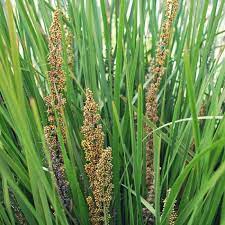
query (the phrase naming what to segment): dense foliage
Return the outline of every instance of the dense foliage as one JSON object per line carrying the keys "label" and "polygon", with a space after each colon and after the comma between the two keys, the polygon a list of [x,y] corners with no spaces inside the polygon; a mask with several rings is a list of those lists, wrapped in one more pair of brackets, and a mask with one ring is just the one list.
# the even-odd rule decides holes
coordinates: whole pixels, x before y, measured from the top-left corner
{"label": "dense foliage", "polygon": [[87,225],[106,225],[111,224],[140,225],[144,224],[153,225],[225,225],[225,126],[224,111],[225,89],[224,27],[225,0],[63,0],[59,1],[41,0],[1,0],[0,7],[0,224],[7,225],[23,224],[38,225],[68,225],[72,224]]}

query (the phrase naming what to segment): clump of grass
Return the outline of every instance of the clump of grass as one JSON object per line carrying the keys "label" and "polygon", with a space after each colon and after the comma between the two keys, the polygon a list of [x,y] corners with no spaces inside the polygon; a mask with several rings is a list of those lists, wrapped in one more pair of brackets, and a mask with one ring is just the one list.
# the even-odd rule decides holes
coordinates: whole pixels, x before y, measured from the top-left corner
{"label": "clump of grass", "polygon": [[[204,1],[174,0],[144,1],[107,0],[78,1],[66,0],[62,1],[26,0],[21,1],[3,0],[0,4],[0,224],[15,225],[22,223],[37,225],[124,225],[165,225],[169,224],[184,225],[225,225],[225,182],[223,178],[225,172],[224,105],[225,96],[224,83],[225,79],[224,26],[225,0]],[[149,68],[149,79],[145,79],[146,68]],[[10,191],[15,194],[15,202],[10,195]],[[163,204],[164,195],[170,187]],[[151,59],[151,63],[147,63],[147,59]]]}

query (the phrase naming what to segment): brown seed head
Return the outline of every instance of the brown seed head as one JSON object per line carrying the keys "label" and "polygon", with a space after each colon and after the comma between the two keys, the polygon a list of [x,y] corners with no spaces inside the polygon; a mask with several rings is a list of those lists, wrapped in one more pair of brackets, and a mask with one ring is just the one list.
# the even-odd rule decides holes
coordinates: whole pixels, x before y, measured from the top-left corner
{"label": "brown seed head", "polygon": [[112,192],[113,188],[112,181],[112,155],[111,148],[106,148],[108,149],[103,150],[102,154],[97,166],[96,175],[96,180],[95,180],[93,193],[98,210],[103,217],[105,211],[105,217],[107,221],[107,224],[109,224],[110,216],[109,208],[111,203],[112,197]]}
{"label": "brown seed head", "polygon": [[65,77],[64,73],[62,69],[62,38],[60,20],[60,12],[61,11],[57,10],[54,13],[53,20],[52,24],[50,28],[49,48],[50,52],[49,57],[50,72],[49,70],[50,95],[46,97],[45,98],[46,104],[48,107],[48,113],[49,111],[52,115],[53,114],[50,118],[49,122],[52,124],[55,120],[53,119],[55,111],[58,115],[60,128],[64,139],[65,139],[65,137],[64,126],[62,116],[63,118],[63,112],[66,101],[64,97],[65,85]]}
{"label": "brown seed head", "polygon": [[[149,86],[147,91],[146,98],[146,117],[153,122],[156,123],[159,119],[157,114],[158,110],[157,94],[160,86],[161,79],[165,72],[165,65],[168,53],[167,48],[170,40],[171,32],[172,25],[176,15],[178,8],[178,0],[167,0],[166,9],[166,15],[162,25],[162,31],[160,35],[160,40],[157,48],[155,60],[153,62],[151,68],[151,73],[153,77],[152,81]],[[146,182],[148,193],[147,199],[150,203],[154,204],[154,168],[153,161],[154,157],[152,129],[147,125],[145,127],[145,131],[148,137],[146,144]]]}
{"label": "brown seed head", "polygon": [[98,104],[94,101],[93,94],[88,88],[86,91],[86,100],[84,108],[84,120],[83,125],[81,129],[83,136],[82,146],[85,152],[86,163],[85,168],[87,174],[90,182],[90,186],[92,190],[93,196],[88,196],[86,200],[88,204],[91,223],[93,225],[101,225],[106,218],[107,223],[105,224],[109,224],[110,216],[109,209],[112,197],[112,191],[113,187],[112,182],[112,154],[110,148],[104,149],[104,134],[102,130],[102,126],[99,124],[100,118],[98,111]]}
{"label": "brown seed head", "polygon": [[[62,69],[62,40],[60,20],[59,21],[60,14],[60,10],[55,10],[53,17],[53,22],[50,28],[49,48],[50,52],[49,57],[50,70],[49,72],[50,94],[45,97],[45,102],[48,109],[48,120],[49,124],[44,128],[45,139],[50,152],[52,167],[56,182],[58,192],[65,207],[69,208],[69,185],[65,174],[63,158],[60,144],[59,139],[57,133],[57,125],[61,131],[64,141],[66,140],[65,127],[63,117],[64,109],[66,101],[64,97],[63,93],[65,89],[65,78],[64,73]],[[58,125],[56,121],[55,114],[57,114],[58,120]]]}
{"label": "brown seed head", "polygon": [[92,92],[88,89],[86,91],[86,100],[84,108],[84,120],[83,125],[81,129],[81,134],[82,132],[83,136],[82,146],[85,151],[85,155],[86,161],[85,169],[90,181],[91,186],[93,185],[95,178],[95,172],[97,168],[97,164],[99,160],[103,147],[104,141],[104,134],[102,130],[102,126],[98,124],[100,119],[100,116],[98,112],[98,105],[94,100]]}

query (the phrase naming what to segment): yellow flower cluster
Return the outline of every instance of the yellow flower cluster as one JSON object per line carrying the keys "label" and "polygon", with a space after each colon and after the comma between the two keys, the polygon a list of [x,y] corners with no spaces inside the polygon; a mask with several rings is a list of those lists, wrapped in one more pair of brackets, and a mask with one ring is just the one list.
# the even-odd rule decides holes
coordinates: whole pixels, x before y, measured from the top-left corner
{"label": "yellow flower cluster", "polygon": [[[151,69],[151,74],[153,78],[148,88],[146,96],[146,117],[150,120],[155,123],[158,121],[158,117],[157,112],[158,110],[157,95],[162,77],[165,72],[165,65],[168,52],[167,48],[170,40],[171,28],[177,12],[178,8],[178,0],[167,0],[166,7],[166,11],[165,18],[163,22],[162,27],[160,38],[157,49],[155,59],[152,64]],[[154,202],[154,167],[153,162],[154,158],[153,141],[152,129],[146,124],[145,131],[148,137],[146,144],[146,182],[148,194],[147,200],[153,204]]]}
{"label": "yellow flower cluster", "polygon": [[160,84],[163,75],[165,71],[165,64],[168,53],[167,47],[169,43],[172,25],[176,15],[178,8],[178,0],[167,0],[166,9],[166,15],[162,25],[162,29],[157,49],[156,56],[151,69],[151,73],[153,77],[153,79],[148,89],[146,100],[146,116],[151,120],[154,122],[158,122],[157,109],[157,94]]}
{"label": "yellow flower cluster", "polygon": [[92,190],[93,196],[88,196],[86,200],[88,204],[89,210],[90,218],[92,225],[101,225],[105,220],[105,224],[109,224],[110,214],[109,210],[112,198],[112,192],[113,188],[112,181],[112,153],[111,148],[104,149],[104,134],[102,130],[102,126],[99,124],[100,118],[98,111],[98,104],[94,101],[93,94],[88,88],[86,91],[86,100],[84,108],[84,120],[83,125],[81,129],[83,136],[82,146],[85,151],[85,157],[86,161],[85,170],[89,178],[90,186]]}
{"label": "yellow flower cluster", "polygon": [[[48,125],[44,129],[45,137],[50,153],[52,163],[52,167],[56,181],[58,191],[62,201],[63,201],[65,207],[69,207],[69,201],[68,192],[69,188],[65,173],[64,166],[63,158],[60,145],[59,140],[57,133],[57,126],[61,130],[62,136],[65,142],[66,138],[64,122],[63,118],[64,108],[66,101],[63,95],[65,88],[65,78],[64,73],[62,69],[62,38],[60,20],[59,22],[60,14],[60,10],[55,10],[53,18],[53,22],[50,28],[49,48],[50,52],[49,57],[49,61],[50,69],[49,74],[50,94],[45,98],[45,102],[48,108],[47,110],[48,116]],[[55,115],[57,115],[58,123],[57,122]]]}

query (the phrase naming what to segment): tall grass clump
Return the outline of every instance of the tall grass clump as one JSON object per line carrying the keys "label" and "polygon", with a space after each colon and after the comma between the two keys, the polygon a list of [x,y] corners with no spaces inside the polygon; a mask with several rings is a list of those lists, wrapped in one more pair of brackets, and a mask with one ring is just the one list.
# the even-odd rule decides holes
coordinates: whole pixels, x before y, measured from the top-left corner
{"label": "tall grass clump", "polygon": [[225,92],[224,88],[225,80],[225,20],[225,0],[162,0],[158,1],[100,0],[63,1],[37,0],[0,0],[0,225],[71,225],[225,225],[225,140],[224,133],[225,127],[224,112]]}

